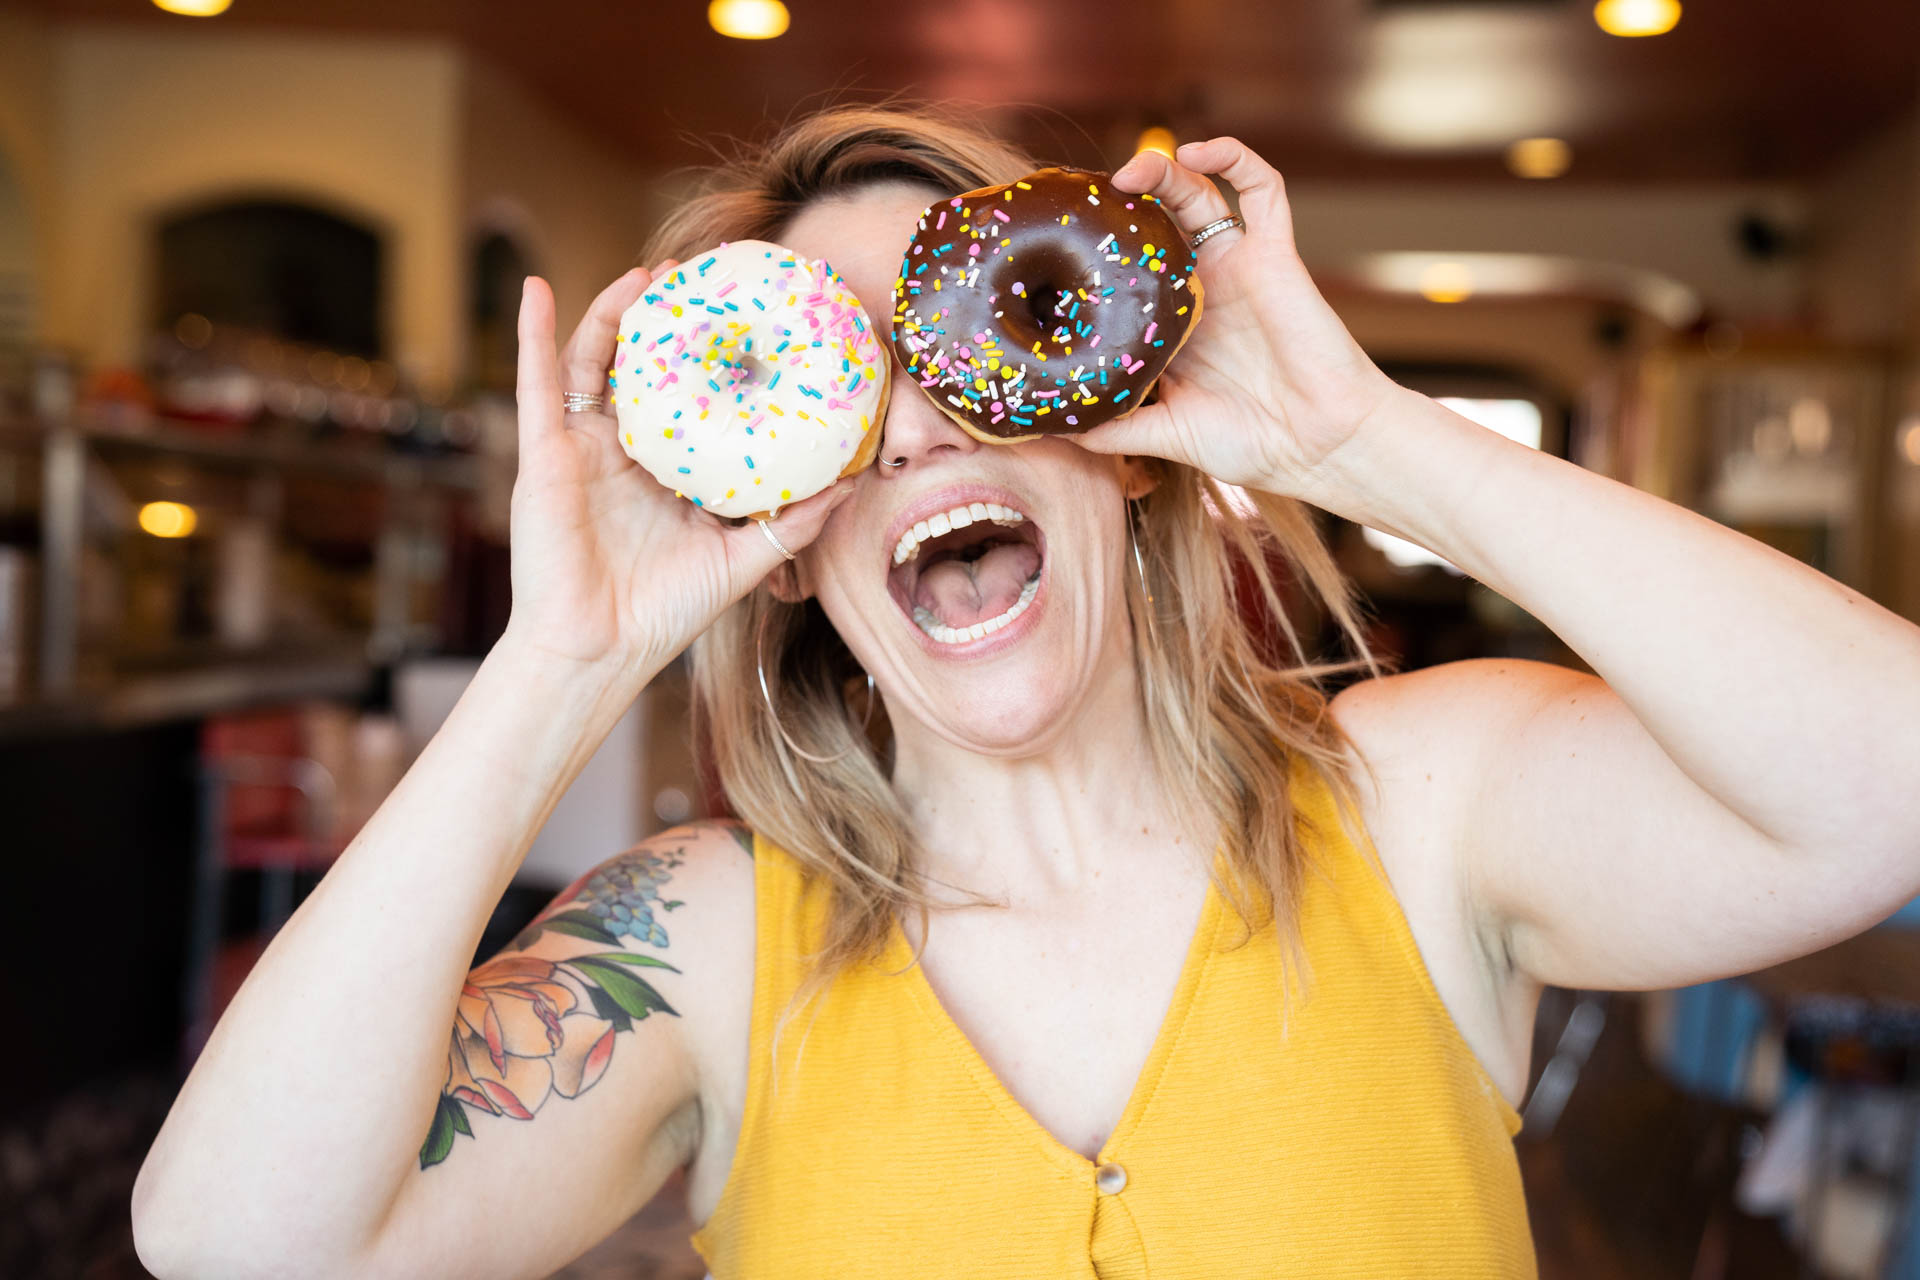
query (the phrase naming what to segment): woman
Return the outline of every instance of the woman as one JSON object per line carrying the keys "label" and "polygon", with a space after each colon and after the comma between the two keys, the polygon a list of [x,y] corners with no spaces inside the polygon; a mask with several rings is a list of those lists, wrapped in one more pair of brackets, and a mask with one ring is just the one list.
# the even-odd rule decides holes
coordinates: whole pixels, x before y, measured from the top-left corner
{"label": "woman", "polygon": [[[1534,1265],[1511,1147],[1539,987],[1658,988],[1754,969],[1856,934],[1920,891],[1920,799],[1896,761],[1920,760],[1920,631],[1808,568],[1693,514],[1507,441],[1390,382],[1346,335],[1296,257],[1280,176],[1234,140],[1133,157],[1113,183],[1160,197],[1188,235],[1228,214],[1211,176],[1236,188],[1245,222],[1200,251],[1208,314],[1148,408],[1078,439],[980,446],[902,379],[885,418],[881,464],[759,527],[728,528],[656,487],[619,454],[604,414],[562,415],[561,392],[603,392],[617,318],[662,267],[612,284],[556,358],[551,294],[529,280],[520,321],[521,472],[513,498],[513,621],[441,733],[265,954],[209,1041],[144,1166],[133,1203],[140,1254],[155,1274],[542,1275],[606,1236],[679,1167],[714,1275],[1526,1275]],[[1270,667],[1235,621],[1230,546],[1256,567],[1276,542],[1351,635],[1354,615],[1301,504],[1309,503],[1429,546],[1551,625],[1599,674],[1515,661],[1470,662],[1361,682],[1326,701],[1306,653]],[[801,122],[668,222],[658,258],[755,235],[831,261],[878,317],[919,211],[938,196],[1016,178],[1030,160],[965,128],[909,113],[844,109]],[[648,678],[695,637],[697,686],[731,804],[747,821],[668,831],[585,876],[497,958],[463,973],[486,921],[554,800]],[[997,599],[1005,572],[1042,582],[1023,624],[951,654],[912,621],[917,571],[890,567],[900,528],[976,500],[1026,516],[957,586]],[[1258,517],[1243,517],[1220,483],[1252,494]]]}

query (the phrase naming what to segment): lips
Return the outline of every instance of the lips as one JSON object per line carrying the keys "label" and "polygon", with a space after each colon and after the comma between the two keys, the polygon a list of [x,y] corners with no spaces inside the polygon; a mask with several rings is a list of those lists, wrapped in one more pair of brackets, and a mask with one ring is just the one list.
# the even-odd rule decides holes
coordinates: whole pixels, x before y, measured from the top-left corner
{"label": "lips", "polygon": [[894,541],[888,573],[888,591],[905,617],[938,647],[959,646],[981,641],[1010,627],[1027,612],[1038,594],[1045,557],[1044,539],[1034,522],[1003,494],[957,493],[936,494],[919,504]]}

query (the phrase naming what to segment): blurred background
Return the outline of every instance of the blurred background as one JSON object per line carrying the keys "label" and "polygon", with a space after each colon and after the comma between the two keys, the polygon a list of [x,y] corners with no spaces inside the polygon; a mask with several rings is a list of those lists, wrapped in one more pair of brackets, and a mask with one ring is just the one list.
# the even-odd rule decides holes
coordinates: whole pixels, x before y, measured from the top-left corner
{"label": "blurred background", "polygon": [[[203,1038],[266,941],[448,711],[507,612],[513,318],[522,276],[552,281],[565,324],[688,187],[688,166],[827,102],[896,94],[970,104],[1048,161],[1117,167],[1136,148],[1232,132],[1286,173],[1313,274],[1360,342],[1395,376],[1494,429],[1680,502],[1920,619],[1920,14],[1910,0],[51,0],[0,7],[0,1276],[142,1276],[126,1198],[142,1155]],[[1518,1144],[1545,1277],[1920,1277],[1920,908],[1834,950],[1759,974],[1668,993],[1549,992]],[[475,957],[488,955],[579,872],[649,832],[714,809],[689,750],[684,672],[670,668],[627,716],[555,815]],[[1496,653],[1580,664],[1525,613],[1425,551],[1328,517],[1341,559],[1400,668]],[[699,1276],[674,1188],[565,1276]]]}

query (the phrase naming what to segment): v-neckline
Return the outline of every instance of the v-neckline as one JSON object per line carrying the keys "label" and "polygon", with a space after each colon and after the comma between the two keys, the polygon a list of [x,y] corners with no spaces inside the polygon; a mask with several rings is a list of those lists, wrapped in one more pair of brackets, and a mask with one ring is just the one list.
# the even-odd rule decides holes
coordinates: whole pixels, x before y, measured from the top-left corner
{"label": "v-neckline", "polygon": [[1139,1125],[1178,1040],[1213,948],[1222,906],[1214,879],[1210,874],[1199,915],[1188,942],[1173,996],[1159,1025],[1147,1058],[1134,1082],[1122,1112],[1093,1160],[1061,1141],[1014,1096],[945,1007],[916,958],[898,918],[890,923],[885,956],[889,971],[899,975],[934,1030],[960,1060],[984,1096],[1014,1127],[1026,1133],[1055,1164],[1073,1176],[1090,1176],[1099,1165],[1113,1160],[1117,1150]]}

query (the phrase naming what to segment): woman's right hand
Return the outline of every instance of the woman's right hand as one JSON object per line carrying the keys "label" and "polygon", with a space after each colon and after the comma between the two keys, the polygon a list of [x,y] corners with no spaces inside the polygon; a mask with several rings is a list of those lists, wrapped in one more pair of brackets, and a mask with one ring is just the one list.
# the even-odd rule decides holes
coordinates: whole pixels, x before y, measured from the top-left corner
{"label": "woman's right hand", "polygon": [[[657,276],[678,264],[668,261],[650,272],[635,268],[599,294],[563,351],[555,351],[555,308],[549,285],[537,276],[526,279],[518,324],[519,467],[512,498],[510,533],[513,602],[507,638],[564,659],[650,673],[674,655],[783,561],[769,539],[751,523],[733,528],[658,483],[622,451],[613,411],[563,413],[562,392],[606,393],[622,315]],[[781,543],[796,553],[817,536],[828,514],[852,489],[848,479],[818,495],[786,507],[770,525]]]}

